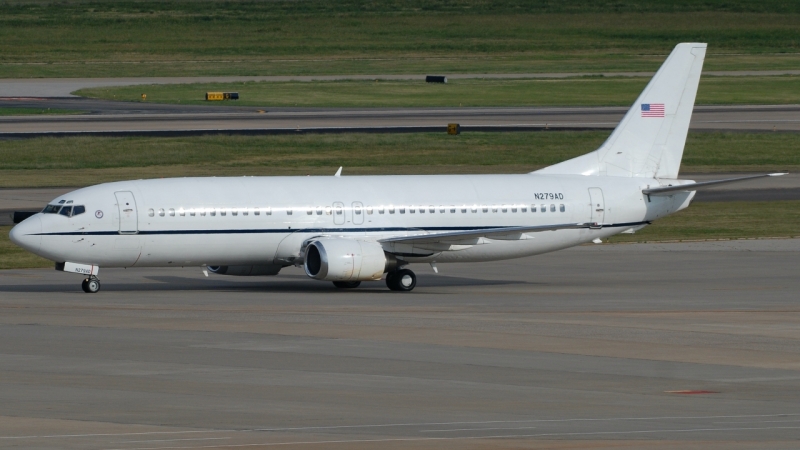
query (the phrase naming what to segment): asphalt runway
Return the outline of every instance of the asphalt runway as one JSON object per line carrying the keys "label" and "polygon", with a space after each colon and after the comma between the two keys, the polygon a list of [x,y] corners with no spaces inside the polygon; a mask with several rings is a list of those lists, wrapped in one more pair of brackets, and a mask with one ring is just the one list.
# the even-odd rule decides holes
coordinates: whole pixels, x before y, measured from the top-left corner
{"label": "asphalt runway", "polygon": [[198,268],[159,270],[100,270],[103,290],[94,296],[82,293],[79,276],[47,270],[0,270],[0,446],[6,448],[113,449],[272,448],[511,448],[796,449],[800,438],[800,276],[800,240],[749,240],[674,244],[592,245],[515,261],[441,266],[437,276],[426,266],[416,267],[420,282],[412,294],[389,292],[381,282],[366,283],[354,291],[336,291],[330,284],[308,280],[295,268],[273,278],[204,277]]}
{"label": "asphalt runway", "polygon": [[[112,136],[133,135],[175,136],[212,134],[243,134],[247,135],[308,132],[398,132],[445,131],[447,123],[459,123],[464,131],[583,130],[612,130],[629,108],[617,107],[518,107],[472,108],[288,108],[190,105],[162,105],[143,102],[116,102],[76,98],[17,98],[0,100],[0,107],[19,107],[68,109],[88,111],[86,115],[63,115],[0,116],[0,138],[15,138],[95,134]],[[735,106],[697,106],[693,114],[691,129],[698,131],[755,131],[800,132],[800,105],[739,105]]]}

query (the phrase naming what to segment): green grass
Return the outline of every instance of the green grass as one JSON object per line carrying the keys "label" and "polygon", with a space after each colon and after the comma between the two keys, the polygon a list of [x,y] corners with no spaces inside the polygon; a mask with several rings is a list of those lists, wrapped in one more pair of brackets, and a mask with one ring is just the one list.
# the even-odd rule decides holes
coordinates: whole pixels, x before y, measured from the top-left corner
{"label": "green grass", "polygon": [[678,0],[658,2],[646,0],[582,1],[524,0],[497,1],[477,0],[389,0],[298,1],[282,0],[266,2],[244,1],[215,2],[207,1],[31,1],[0,4],[0,77],[73,77],[373,73],[598,71],[655,70],[677,42],[698,41],[709,42],[708,70],[797,68],[800,64],[800,7],[797,2],[783,1],[708,0],[702,1]]}
{"label": "green grass", "polygon": [[[599,106],[628,106],[633,102],[648,82],[650,78],[626,78],[582,77],[565,79],[467,79],[451,80],[446,84],[433,84],[420,81],[376,81],[254,82],[239,83],[131,86],[79,90],[76,94],[88,97],[129,101],[141,101],[141,94],[147,94],[147,102],[272,107],[296,106],[307,107],[440,107],[511,106],[559,106],[576,105]],[[800,76],[703,77],[697,99],[697,104],[800,104]],[[208,91],[239,91],[240,101],[207,102],[203,99]]]}
{"label": "green grass", "polygon": [[12,226],[0,226],[0,270],[9,269],[38,268],[53,267],[53,262],[35,255],[21,248],[10,242],[9,237],[9,232]]}
{"label": "green grass", "polygon": [[0,107],[0,116],[27,115],[35,115],[58,114],[80,114],[85,111],[65,109],[37,108],[26,108],[4,107]]}
{"label": "green grass", "polygon": [[[281,136],[209,136],[170,138],[147,137],[113,138],[91,137],[45,138],[0,141],[0,187],[65,186],[80,186],[122,179],[193,176],[283,175],[332,174],[341,165],[345,174],[481,173],[524,173],[592,151],[606,139],[608,131],[560,132],[466,133],[459,136],[450,136],[443,133],[377,134],[337,134]],[[800,135],[791,133],[690,133],[682,165],[682,172],[800,170]]]}
{"label": "green grass", "polygon": [[[800,201],[773,201],[771,202],[696,202],[687,209],[678,213],[660,220],[632,235],[617,235],[605,241],[609,243],[672,241],[714,239],[729,239],[779,237],[800,237]],[[41,268],[51,268],[53,263],[30,253],[12,244],[7,237],[11,226],[0,226],[0,269]]]}
{"label": "green grass", "polygon": [[657,221],[634,234],[621,234],[608,239],[608,243],[633,242],[645,242],[683,240],[730,239],[772,237],[800,237],[800,201],[769,201],[767,202],[695,202],[687,209]]}

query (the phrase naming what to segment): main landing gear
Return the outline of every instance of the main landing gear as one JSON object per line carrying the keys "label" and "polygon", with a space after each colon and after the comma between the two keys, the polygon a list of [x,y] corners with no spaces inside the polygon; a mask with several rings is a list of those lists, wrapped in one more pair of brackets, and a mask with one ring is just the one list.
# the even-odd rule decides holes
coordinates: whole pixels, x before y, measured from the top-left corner
{"label": "main landing gear", "polygon": [[410,269],[401,269],[387,274],[386,281],[387,286],[390,290],[406,292],[413,290],[416,285],[416,275]]}
{"label": "main landing gear", "polygon": [[[401,269],[387,273],[386,282],[388,288],[393,291],[408,292],[413,290],[416,285],[416,275],[410,269]],[[350,289],[357,288],[362,283],[359,281],[334,281],[333,284],[336,288],[343,289]]]}
{"label": "main landing gear", "polygon": [[83,280],[82,284],[82,288],[84,292],[89,293],[97,293],[100,289],[101,286],[99,280],[96,276],[93,275]]}

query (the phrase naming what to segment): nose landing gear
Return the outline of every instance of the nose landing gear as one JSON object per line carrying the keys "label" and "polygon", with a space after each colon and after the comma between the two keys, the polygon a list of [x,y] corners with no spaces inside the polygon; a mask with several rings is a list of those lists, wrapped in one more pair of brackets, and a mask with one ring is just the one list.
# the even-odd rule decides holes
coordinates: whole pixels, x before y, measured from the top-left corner
{"label": "nose landing gear", "polygon": [[410,269],[401,269],[396,271],[388,273],[386,279],[387,287],[391,290],[395,291],[408,292],[414,289],[416,285],[416,275]]}
{"label": "nose landing gear", "polygon": [[100,289],[101,286],[98,278],[92,275],[91,277],[84,279],[82,283],[82,288],[84,292],[89,293],[97,293]]}

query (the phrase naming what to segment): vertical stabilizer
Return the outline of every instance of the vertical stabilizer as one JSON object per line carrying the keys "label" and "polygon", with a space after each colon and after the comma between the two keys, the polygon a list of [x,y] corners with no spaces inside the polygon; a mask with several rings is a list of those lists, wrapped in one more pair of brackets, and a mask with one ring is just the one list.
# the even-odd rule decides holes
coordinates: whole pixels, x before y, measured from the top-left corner
{"label": "vertical stabilizer", "polygon": [[677,178],[693,109],[706,49],[706,43],[680,43],[675,48],[605,143],[594,152],[551,166],[536,172],[548,174],[575,174],[609,176],[661,178]]}

